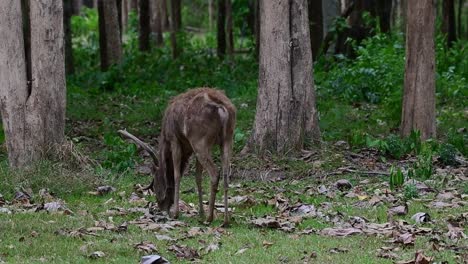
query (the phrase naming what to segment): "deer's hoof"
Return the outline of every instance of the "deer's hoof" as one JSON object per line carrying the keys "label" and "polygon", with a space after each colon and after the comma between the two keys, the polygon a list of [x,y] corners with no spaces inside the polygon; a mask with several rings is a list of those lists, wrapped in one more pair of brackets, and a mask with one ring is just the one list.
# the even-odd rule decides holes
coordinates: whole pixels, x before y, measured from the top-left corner
{"label": "deer's hoof", "polygon": [[177,219],[179,215],[179,212],[177,208],[171,208],[169,214],[171,218]]}

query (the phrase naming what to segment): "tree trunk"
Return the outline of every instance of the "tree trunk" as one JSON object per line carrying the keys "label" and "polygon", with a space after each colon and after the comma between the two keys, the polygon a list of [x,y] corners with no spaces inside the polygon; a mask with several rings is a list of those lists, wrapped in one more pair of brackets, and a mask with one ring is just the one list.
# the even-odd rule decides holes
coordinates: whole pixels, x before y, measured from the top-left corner
{"label": "tree trunk", "polygon": [[117,10],[118,24],[119,30],[120,42],[122,42],[123,31],[122,16],[122,0],[115,0],[116,2]]}
{"label": "tree trunk", "polygon": [[391,26],[392,3],[392,0],[378,0],[380,1],[376,1],[376,12],[379,18],[379,21],[381,32],[386,33],[390,32]]}
{"label": "tree trunk", "polygon": [[336,18],[340,16],[341,12],[341,1],[337,0],[325,0],[327,1],[322,1],[323,25],[324,30],[323,28],[324,35],[330,31]]}
{"label": "tree trunk", "polygon": [[263,1],[261,0],[254,0],[255,2],[255,11],[254,18],[255,22],[254,26],[255,32],[254,31],[255,37],[255,55],[258,60],[260,53],[260,25],[261,27],[260,18],[260,1]]}
{"label": "tree trunk", "polygon": [[119,64],[122,56],[122,50],[119,26],[119,21],[118,16],[117,5],[116,1],[104,0],[98,0],[99,24],[100,43],[101,65],[101,69],[104,71],[108,70],[109,67],[114,64]]}
{"label": "tree trunk", "polygon": [[130,0],[130,11],[133,11],[138,12],[138,0]]}
{"label": "tree trunk", "polygon": [[323,25],[322,0],[308,0],[309,5],[308,6],[309,13],[310,29],[310,35],[312,52],[314,62],[319,54],[320,50],[323,40]]}
{"label": "tree trunk", "polygon": [[226,53],[226,33],[225,29],[226,15],[225,0],[218,0],[218,6],[217,27],[217,56],[223,59]]}
{"label": "tree trunk", "polygon": [[140,8],[139,17],[139,50],[143,52],[148,51],[150,48],[150,44],[149,40],[150,34],[150,11],[149,0],[139,0],[139,10]]}
{"label": "tree trunk", "polygon": [[209,24],[209,31],[212,32],[213,28],[213,21],[214,5],[214,0],[208,0],[208,8]]}
{"label": "tree trunk", "polygon": [[177,7],[173,5],[177,5],[176,1],[170,1],[171,4],[170,9],[171,13],[170,20],[170,31],[171,29],[170,36],[171,46],[172,52],[172,56],[174,59],[178,57],[180,53],[180,49],[177,43],[177,35],[178,31],[177,20]]}
{"label": "tree trunk", "polygon": [[127,1],[129,0],[122,0],[121,7],[121,35],[125,32],[126,32],[128,25],[128,5]]}
{"label": "tree trunk", "polygon": [[226,31],[227,41],[226,39],[227,45],[227,54],[231,56],[234,54],[234,49],[233,28],[232,8],[232,5],[231,0],[227,0],[225,1],[226,13]]}
{"label": "tree trunk", "polygon": [[283,154],[292,150],[297,151],[304,147],[305,142],[309,143],[313,140],[317,140],[320,136],[315,105],[315,93],[313,85],[312,62],[307,4],[307,0],[294,0],[290,1],[276,0],[260,1],[261,31],[260,44],[259,85],[256,116],[253,131],[247,148],[255,149],[259,153],[270,151]]}
{"label": "tree trunk", "polygon": [[[10,167],[25,167],[42,158],[51,147],[62,143],[64,139],[66,86],[65,81],[65,71],[63,47],[64,43],[63,20],[63,10],[62,1],[46,0],[40,1],[30,1],[4,0],[0,3],[0,57],[3,63],[0,64],[0,102],[3,124],[6,138]],[[25,55],[28,48],[30,56]],[[23,21],[29,24],[23,27]],[[28,68],[32,69],[30,75],[28,73]],[[29,2],[30,6],[21,5]],[[29,12],[22,14],[22,9]],[[30,27],[30,31],[22,29]],[[27,45],[29,37],[31,45]]]}
{"label": "tree trunk", "polygon": [[434,34],[435,12],[433,1],[408,1],[408,14],[412,14],[407,19],[406,50],[406,60],[404,90],[403,101],[401,130],[402,136],[408,136],[412,130],[420,130],[422,139],[432,138],[436,136],[435,109],[435,47]]}
{"label": "tree trunk", "polygon": [[82,0],[72,0],[72,15],[80,15],[80,11],[82,4]]}
{"label": "tree trunk", "polygon": [[92,0],[83,0],[83,5],[89,8],[95,8],[96,6],[94,5],[94,1]]}
{"label": "tree trunk", "polygon": [[447,47],[451,47],[454,41],[456,41],[456,32],[455,15],[455,11],[454,0],[443,0],[443,4],[442,9],[443,15],[442,32],[446,35],[447,39]]}
{"label": "tree trunk", "polygon": [[174,22],[175,22],[174,26],[177,33],[181,28],[182,24],[181,9],[181,0],[170,0],[172,5],[171,6],[171,14],[174,18]]}
{"label": "tree trunk", "polygon": [[150,2],[151,8],[150,7],[151,13],[151,30],[155,37],[155,42],[157,47],[158,46],[159,47],[163,45],[162,24],[162,17],[161,13],[162,3],[163,0],[156,0]]}
{"label": "tree trunk", "polygon": [[71,24],[72,8],[72,4],[71,0],[65,0],[63,1],[64,17],[64,26],[65,56],[65,60],[66,74],[73,74],[74,72],[74,63],[73,58],[72,39]]}
{"label": "tree trunk", "polygon": [[169,14],[167,4],[167,0],[161,0],[161,9],[162,27],[163,31],[169,31],[171,30],[169,18]]}
{"label": "tree trunk", "polygon": [[459,0],[458,5],[458,11],[457,24],[458,34],[459,38],[462,38],[463,34],[462,29],[462,16],[463,10],[464,0]]}
{"label": "tree trunk", "polygon": [[407,17],[406,13],[408,3],[406,2],[409,0],[400,0],[400,26],[403,33],[406,33],[406,21]]}

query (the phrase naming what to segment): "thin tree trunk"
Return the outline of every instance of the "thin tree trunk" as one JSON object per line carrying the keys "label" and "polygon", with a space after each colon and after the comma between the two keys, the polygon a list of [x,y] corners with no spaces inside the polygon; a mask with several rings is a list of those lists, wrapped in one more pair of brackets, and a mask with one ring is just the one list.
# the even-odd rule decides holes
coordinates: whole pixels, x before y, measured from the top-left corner
{"label": "thin tree trunk", "polygon": [[214,0],[208,0],[208,8],[209,24],[209,31],[212,32],[213,28],[213,21],[214,5]]}
{"label": "thin tree trunk", "polygon": [[400,26],[403,33],[406,33],[406,21],[407,17],[406,12],[408,3],[406,2],[409,0],[400,0]]}
{"label": "thin tree trunk", "polygon": [[82,4],[82,0],[72,0],[72,15],[80,15],[80,11]]}
{"label": "thin tree trunk", "polygon": [[100,43],[101,65],[101,70],[106,71],[112,64],[119,64],[122,56],[122,52],[121,39],[120,35],[118,14],[116,1],[102,0],[98,0],[99,23]]}
{"label": "thin tree trunk", "polygon": [[162,27],[163,31],[169,31],[171,30],[169,18],[169,14],[167,4],[167,0],[161,0],[161,9]]}
{"label": "thin tree trunk", "polygon": [[235,49],[234,45],[233,32],[233,26],[232,9],[232,5],[231,0],[227,0],[225,1],[226,13],[226,24],[227,50],[227,54],[231,56],[234,54],[234,49]]}
{"label": "thin tree trunk", "polygon": [[139,0],[139,10],[140,8],[139,17],[139,50],[145,52],[143,51],[148,51],[150,48],[150,44],[149,40],[150,34],[150,11],[149,0]]}
{"label": "thin tree trunk", "polygon": [[170,37],[172,53],[172,56],[175,60],[180,54],[180,49],[177,43],[177,32],[178,34],[177,27],[177,8],[172,4],[175,4],[175,1],[170,1],[171,5],[170,8],[171,12],[170,21],[169,19],[170,25],[170,30],[171,28]]}
{"label": "thin tree trunk", "polygon": [[337,0],[325,0],[327,1],[322,1],[323,24],[323,31],[325,36],[328,33],[332,27],[334,23],[336,18],[340,16],[341,12],[341,1]]}
{"label": "thin tree trunk", "polygon": [[83,0],[83,5],[89,8],[95,8],[96,6],[94,5],[94,1],[92,0]]}
{"label": "thin tree trunk", "polygon": [[226,15],[225,0],[218,0],[218,7],[217,28],[217,56],[223,59],[226,53],[226,33],[225,29]]}
{"label": "thin tree trunk", "polygon": [[[46,0],[40,1],[30,1],[4,0],[0,3],[0,52],[0,57],[3,63],[0,64],[0,102],[4,131],[5,131],[10,167],[25,167],[42,158],[50,148],[64,141],[65,112],[65,97],[66,93],[65,80],[65,68],[63,48],[64,43],[63,30],[63,8],[62,1]],[[28,84],[28,68],[31,69],[30,83]],[[24,45],[30,37],[31,46]],[[29,49],[29,59],[24,51]],[[23,21],[29,24],[23,27]],[[30,31],[22,31],[30,27]]]}
{"label": "thin tree trunk", "polygon": [[391,26],[391,22],[392,4],[392,0],[378,0],[380,1],[376,1],[376,12],[379,17],[379,21],[381,32],[386,33],[390,32]]}
{"label": "thin tree trunk", "polygon": [[302,149],[304,145],[313,140],[317,140],[320,136],[317,119],[317,112],[315,106],[315,94],[313,85],[312,62],[307,4],[307,0],[284,1],[280,0],[260,1],[261,30],[260,45],[259,86],[257,102],[257,108],[252,136],[246,149],[253,149],[260,153],[271,151],[275,153],[285,153]]}
{"label": "thin tree trunk", "polygon": [[71,23],[72,9],[71,0],[64,0],[63,4],[64,6],[64,24],[65,56],[65,60],[66,74],[73,74],[74,72],[74,64],[73,57],[72,40]]}
{"label": "thin tree trunk", "polygon": [[181,29],[182,24],[181,9],[181,0],[170,0],[172,4],[171,9],[171,14],[174,18],[174,22],[175,22],[174,26],[177,32]]}
{"label": "thin tree trunk", "polygon": [[455,11],[454,0],[443,0],[443,4],[442,9],[443,17],[442,32],[446,35],[447,39],[447,47],[452,47],[453,42],[456,41],[456,28],[455,15]]}
{"label": "thin tree trunk", "polygon": [[122,15],[122,0],[110,0],[112,1],[116,1],[117,11],[118,23],[120,39],[121,43],[122,43],[123,32]]}
{"label": "thin tree trunk", "polygon": [[435,107],[435,42],[434,38],[435,16],[435,9],[433,1],[408,1],[408,14],[412,14],[407,19],[406,50],[406,62],[402,115],[401,130],[402,136],[408,136],[412,130],[420,130],[422,139],[432,138],[436,136]]}
{"label": "thin tree trunk", "polygon": [[161,14],[162,2],[163,0],[155,0],[150,2],[151,8],[151,30],[155,37],[155,42],[157,47],[162,46],[163,42],[162,27],[162,12]]}
{"label": "thin tree trunk", "polygon": [[459,38],[461,38],[463,34],[462,31],[462,16],[463,10],[464,0],[459,0],[458,7],[458,13],[457,24],[458,34]]}
{"label": "thin tree trunk", "polygon": [[127,1],[129,0],[122,0],[121,7],[121,12],[122,16],[121,21],[121,33],[122,35],[125,31],[126,32],[128,25],[128,5]]}
{"label": "thin tree trunk", "polygon": [[133,11],[138,12],[138,0],[130,0],[130,11]]}
{"label": "thin tree trunk", "polygon": [[323,40],[323,25],[322,0],[308,0],[309,5],[308,8],[309,12],[310,30],[310,35],[312,52],[314,62],[319,54],[320,50]]}

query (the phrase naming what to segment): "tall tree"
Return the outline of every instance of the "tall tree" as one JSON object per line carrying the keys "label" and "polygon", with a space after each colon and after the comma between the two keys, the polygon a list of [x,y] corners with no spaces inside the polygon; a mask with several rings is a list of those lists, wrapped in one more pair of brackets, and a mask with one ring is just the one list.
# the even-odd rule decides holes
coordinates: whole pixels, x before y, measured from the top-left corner
{"label": "tall tree", "polygon": [[129,7],[130,11],[136,11],[137,13],[138,9],[138,0],[128,0],[130,1],[129,4],[130,6]]}
{"label": "tall tree", "polygon": [[376,14],[379,18],[379,20],[380,28],[383,33],[387,33],[390,32],[391,26],[391,22],[392,7],[393,1],[391,0],[379,0],[375,2],[376,4],[375,9],[376,7]]}
{"label": "tall tree", "polygon": [[5,131],[9,162],[11,167],[24,167],[44,157],[45,152],[64,141],[66,87],[65,80],[65,68],[63,47],[64,43],[63,20],[63,8],[62,1],[51,0],[33,1],[1,0],[0,5],[0,55],[0,101],[4,131]]}
{"label": "tall tree", "polygon": [[72,7],[71,11],[72,9],[72,14],[75,15],[79,15],[80,13],[81,7],[83,3],[82,4],[82,0],[72,0]]}
{"label": "tall tree", "polygon": [[435,110],[435,42],[434,38],[435,8],[433,1],[408,1],[407,12],[412,15],[407,17],[406,50],[406,59],[404,89],[402,111],[401,132],[403,136],[409,135],[412,130],[420,130],[422,139],[435,137],[436,133]]}
{"label": "tall tree", "polygon": [[312,52],[313,59],[316,60],[317,56],[319,55],[320,49],[322,45],[323,39],[323,15],[322,0],[308,0],[309,17],[310,25],[310,33]]}
{"label": "tall tree", "polygon": [[218,57],[222,58],[225,56],[226,52],[226,33],[225,29],[226,15],[226,11],[225,0],[218,0],[218,6],[217,27],[217,53]]}
{"label": "tall tree", "polygon": [[456,41],[456,32],[455,11],[455,5],[454,0],[443,0],[442,11],[443,15],[442,32],[446,35],[447,39],[447,47],[451,47],[454,41]]}
{"label": "tall tree", "polygon": [[227,37],[226,41],[227,47],[227,51],[228,55],[233,55],[234,53],[234,46],[233,29],[233,25],[232,8],[232,4],[231,0],[226,0],[225,5],[226,11],[226,37]]}
{"label": "tall tree", "polygon": [[458,3],[458,12],[457,23],[458,35],[461,39],[463,33],[462,32],[462,17],[464,2],[464,0],[459,0]]}
{"label": "tall tree", "polygon": [[170,31],[170,27],[169,14],[167,4],[167,0],[161,0],[161,9],[162,27],[163,31]]}
{"label": "tall tree", "polygon": [[155,38],[155,42],[157,46],[161,46],[163,44],[162,23],[162,11],[161,13],[162,5],[162,1],[166,1],[164,0],[157,0],[153,1],[150,1],[151,19],[151,24],[150,22],[151,28],[151,32],[154,34]]}
{"label": "tall tree", "polygon": [[121,33],[122,35],[124,31],[125,33],[128,25],[128,15],[129,11],[127,0],[122,0],[121,7]]}
{"label": "tall tree", "polygon": [[175,30],[178,32],[181,28],[182,24],[181,7],[181,0],[171,0],[171,15],[174,19],[173,18]]}
{"label": "tall tree", "polygon": [[170,39],[171,43],[172,55],[173,58],[177,58],[181,52],[180,48],[177,42],[177,36],[180,26],[178,23],[178,14],[176,13],[180,12],[180,2],[177,0],[174,1],[170,1],[170,7],[171,15],[169,20],[170,24]]}
{"label": "tall tree", "polygon": [[101,70],[106,71],[112,64],[119,64],[122,56],[121,36],[120,31],[117,4],[115,0],[99,0],[98,3],[100,42],[101,66]]}
{"label": "tall tree", "polygon": [[74,72],[74,62],[73,58],[72,39],[71,25],[72,7],[72,1],[70,0],[65,0],[63,1],[64,17],[64,38],[65,44],[65,59],[66,73],[69,74],[73,74]]}
{"label": "tall tree", "polygon": [[260,19],[261,23],[259,77],[259,84],[256,115],[252,135],[245,150],[254,149],[261,154],[270,151],[283,154],[291,150],[300,150],[306,143],[319,138],[319,131],[313,82],[312,65],[307,0],[294,0],[290,1],[276,0],[260,1]]}
{"label": "tall tree", "polygon": [[142,51],[148,51],[150,48],[150,44],[149,40],[150,34],[150,11],[149,0],[139,0],[139,11],[140,9],[139,16],[139,50]]}
{"label": "tall tree", "polygon": [[407,7],[407,1],[409,0],[400,0],[400,15],[399,13],[400,19],[400,23],[401,29],[405,34],[406,30],[406,21],[407,17],[406,13]]}
{"label": "tall tree", "polygon": [[208,13],[209,25],[208,27],[210,32],[212,31],[213,27],[213,21],[214,5],[214,0],[208,0]]}
{"label": "tall tree", "polygon": [[89,8],[95,8],[96,6],[94,5],[94,1],[92,0],[83,0],[83,5]]}

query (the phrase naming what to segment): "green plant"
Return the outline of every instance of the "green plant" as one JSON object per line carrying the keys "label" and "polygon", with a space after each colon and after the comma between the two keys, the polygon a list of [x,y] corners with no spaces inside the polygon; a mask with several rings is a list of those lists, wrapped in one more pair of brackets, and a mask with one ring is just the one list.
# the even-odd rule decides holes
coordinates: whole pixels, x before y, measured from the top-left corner
{"label": "green plant", "polygon": [[418,159],[411,169],[409,169],[408,175],[412,175],[410,176],[422,179],[428,179],[432,176],[433,172],[432,156],[432,152],[430,151],[425,151],[427,152],[421,154],[417,157]]}
{"label": "green plant", "polygon": [[138,157],[137,154],[137,147],[133,144],[129,144],[124,141],[119,137],[115,135],[111,134],[106,134],[104,137],[104,142],[107,147],[107,151],[104,152],[104,160],[101,165],[105,168],[114,170],[120,172],[124,171],[135,166]]}
{"label": "green plant", "polygon": [[404,188],[404,195],[405,199],[409,200],[415,198],[417,198],[419,195],[418,190],[414,184],[406,184]]}
{"label": "green plant", "polygon": [[395,169],[395,167],[393,165],[390,170],[390,174],[389,178],[390,188],[392,189],[396,189],[401,187],[404,183],[404,176],[402,170],[401,172],[401,168]]}
{"label": "green plant", "polygon": [[439,160],[445,165],[456,165],[457,163],[456,158],[457,150],[453,145],[446,143],[448,144],[443,144],[440,146],[439,153]]}

